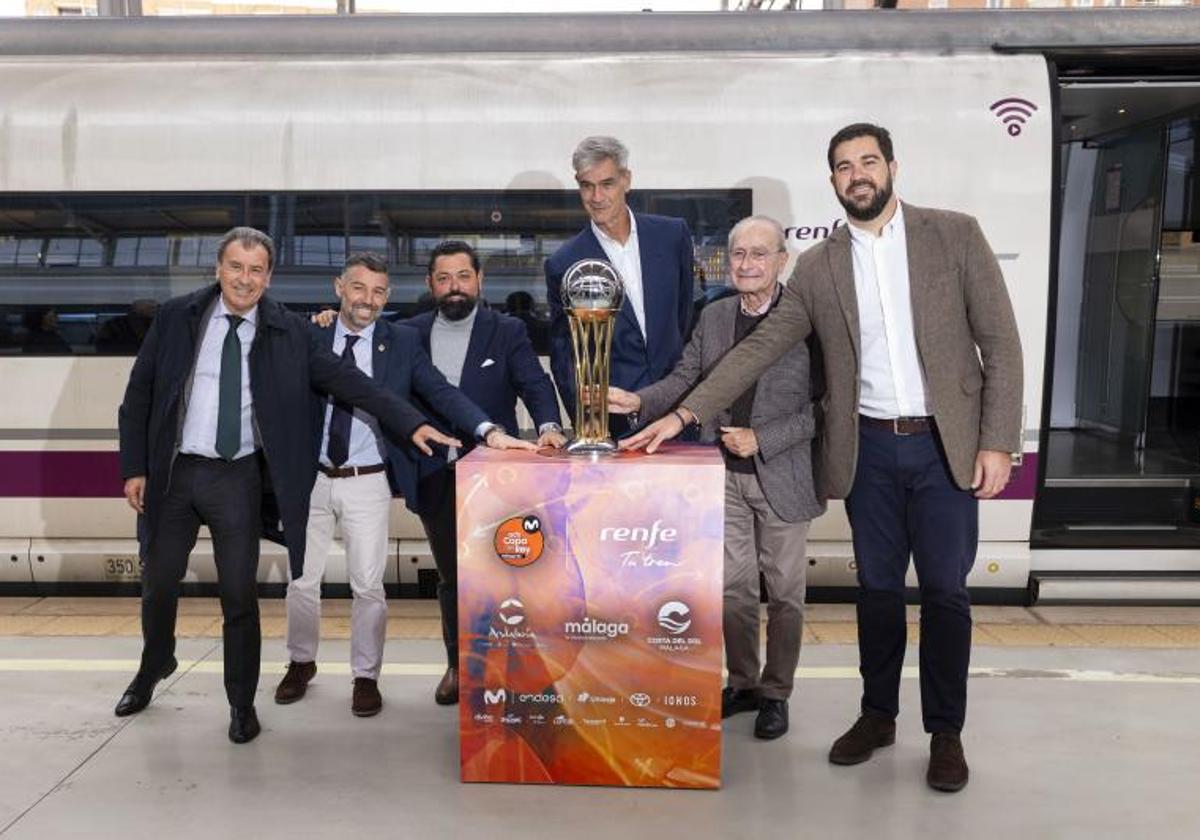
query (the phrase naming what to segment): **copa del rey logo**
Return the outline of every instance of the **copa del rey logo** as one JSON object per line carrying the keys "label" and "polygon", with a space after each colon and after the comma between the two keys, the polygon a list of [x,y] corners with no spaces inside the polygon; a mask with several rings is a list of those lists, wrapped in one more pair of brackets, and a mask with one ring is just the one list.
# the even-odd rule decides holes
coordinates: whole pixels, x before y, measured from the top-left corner
{"label": "copa del rey logo", "polygon": [[600,542],[605,543],[616,543],[619,547],[618,557],[622,568],[669,568],[681,565],[677,555],[678,531],[675,527],[664,526],[661,519],[656,519],[650,526],[627,527],[605,527],[600,530]]}

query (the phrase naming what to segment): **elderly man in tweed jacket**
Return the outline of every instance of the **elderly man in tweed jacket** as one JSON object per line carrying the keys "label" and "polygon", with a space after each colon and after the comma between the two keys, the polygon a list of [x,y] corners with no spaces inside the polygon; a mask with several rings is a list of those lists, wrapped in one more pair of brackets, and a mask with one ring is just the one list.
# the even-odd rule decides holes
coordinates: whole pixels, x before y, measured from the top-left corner
{"label": "elderly man in tweed jacket", "polygon": [[[815,429],[809,382],[809,354],[805,342],[797,342],[773,363],[756,382],[751,379],[731,406],[702,425],[701,440],[719,441],[726,460],[724,600],[724,636],[729,682],[722,695],[722,716],[756,710],[755,736],[771,740],[788,732],[788,708],[800,649],[805,595],[806,538],[810,520],[825,510],[813,484],[811,453]],[[741,220],[729,234],[730,274],[737,294],[706,306],[679,363],[665,378],[633,394],[610,388],[610,407],[615,411],[640,411],[654,418],[672,409],[728,351],[770,317],[783,289],[778,281],[787,261],[783,229],[773,218],[754,216]],[[759,573],[767,585],[768,611],[766,658],[760,673],[759,642]]]}

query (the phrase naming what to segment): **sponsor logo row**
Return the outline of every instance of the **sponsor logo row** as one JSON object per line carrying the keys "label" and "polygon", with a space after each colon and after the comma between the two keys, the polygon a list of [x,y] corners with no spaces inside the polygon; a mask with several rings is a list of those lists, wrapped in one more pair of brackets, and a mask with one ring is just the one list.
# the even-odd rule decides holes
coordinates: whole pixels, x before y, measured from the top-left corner
{"label": "sponsor logo row", "polygon": [[[700,637],[686,635],[693,622],[691,609],[684,601],[670,600],[660,605],[656,613],[657,629],[645,638],[646,643],[662,651],[675,652],[699,648],[704,643]],[[501,602],[489,627],[488,636],[490,647],[538,647],[538,634],[530,627],[523,602],[514,596]],[[631,625],[625,621],[611,621],[590,616],[564,621],[560,629],[562,636],[573,641],[605,642],[627,637],[631,632]]]}

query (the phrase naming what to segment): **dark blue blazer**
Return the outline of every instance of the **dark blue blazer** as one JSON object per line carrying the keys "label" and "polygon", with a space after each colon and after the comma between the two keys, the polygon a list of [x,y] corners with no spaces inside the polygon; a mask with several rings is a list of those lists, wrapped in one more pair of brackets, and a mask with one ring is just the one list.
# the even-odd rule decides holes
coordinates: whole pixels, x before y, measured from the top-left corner
{"label": "dark blue blazer", "polygon": [[[561,423],[558,405],[550,378],[543,369],[532,347],[525,324],[517,318],[498,313],[482,305],[477,310],[459,387],[461,391],[483,410],[492,421],[502,425],[508,433],[515,435],[518,431],[515,408],[518,397],[523,401],[537,427],[550,422]],[[454,435],[465,443],[464,453],[473,447],[474,427],[466,428],[437,404],[419,394],[415,403],[427,413],[438,428]],[[404,321],[419,333],[424,350],[429,353],[431,333],[436,313],[426,312]],[[422,477],[446,466],[445,457],[420,457]]]}
{"label": "dark blue blazer", "polygon": [[[488,419],[488,415],[458,389],[451,385],[432,363],[417,331],[410,327],[377,319],[373,336],[372,379],[390,392],[413,402],[436,406],[439,416],[454,417],[456,428],[469,429],[461,440],[474,439],[474,430]],[[387,474],[393,493],[403,496],[409,510],[417,511],[417,496],[418,460],[424,456],[410,445],[400,446],[385,438]],[[327,399],[318,399],[315,404],[318,415],[315,425],[317,458],[323,443],[324,413]],[[335,325],[324,328],[312,327],[327,349],[332,350],[335,333]],[[445,451],[442,447],[440,457],[445,458]]]}
{"label": "dark blue blazer", "polygon": [[[633,214],[637,225],[645,308],[646,334],[644,340],[628,299],[622,305],[613,335],[610,384],[629,391],[635,391],[658,381],[674,368],[681,356],[692,312],[694,279],[694,258],[691,234],[685,220],[653,215]],[[575,414],[575,392],[574,369],[568,320],[560,298],[563,274],[574,262],[589,258],[607,260],[605,253],[590,225],[565,243],[545,263],[548,300],[551,313],[551,365],[555,383],[571,417]]]}

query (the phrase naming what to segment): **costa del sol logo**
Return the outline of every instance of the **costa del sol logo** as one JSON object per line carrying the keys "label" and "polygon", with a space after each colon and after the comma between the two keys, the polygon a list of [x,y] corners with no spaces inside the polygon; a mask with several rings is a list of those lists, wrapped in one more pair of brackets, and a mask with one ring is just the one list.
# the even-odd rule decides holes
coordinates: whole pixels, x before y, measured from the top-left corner
{"label": "costa del sol logo", "polygon": [[673,635],[679,635],[685,632],[691,626],[690,609],[686,604],[680,601],[669,601],[661,606],[657,616],[659,625],[669,633]]}
{"label": "costa del sol logo", "polygon": [[508,565],[516,567],[528,566],[540,558],[544,548],[544,537],[540,520],[535,514],[526,516],[512,517],[500,523],[494,535],[494,548],[499,558]]}

